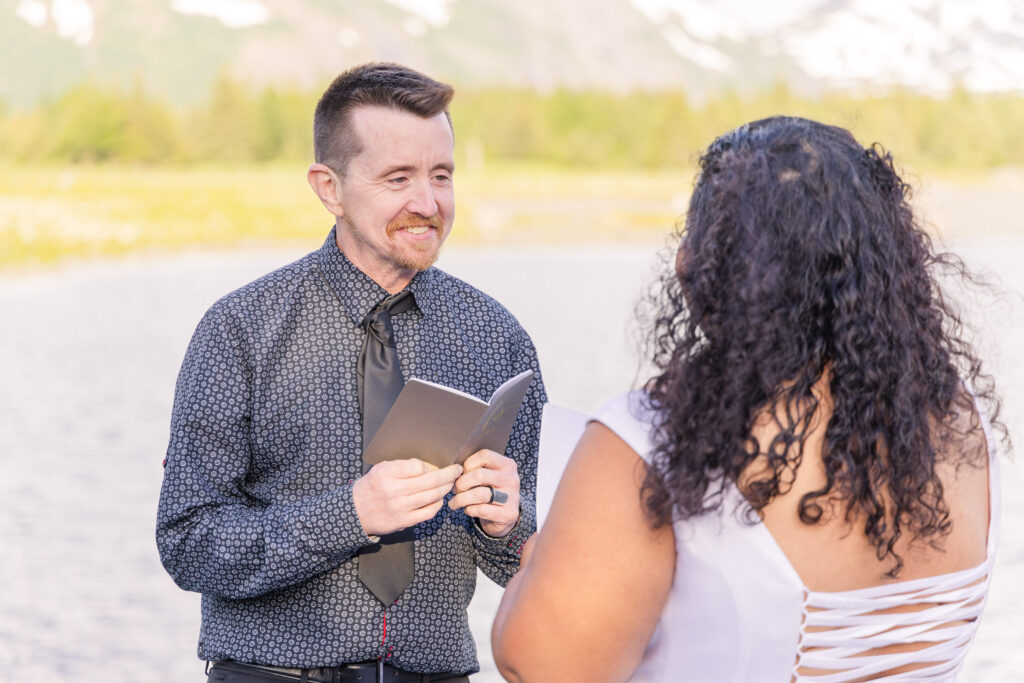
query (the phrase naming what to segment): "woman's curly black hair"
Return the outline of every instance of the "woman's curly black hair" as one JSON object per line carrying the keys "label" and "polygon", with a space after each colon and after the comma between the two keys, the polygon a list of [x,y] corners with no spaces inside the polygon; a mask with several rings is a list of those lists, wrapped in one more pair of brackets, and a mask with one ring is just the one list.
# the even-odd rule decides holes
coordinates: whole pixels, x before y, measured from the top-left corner
{"label": "woman's curly black hair", "polygon": [[[952,528],[935,464],[947,458],[970,459],[966,449],[945,446],[980,429],[965,382],[984,403],[993,420],[999,408],[990,380],[964,335],[960,316],[938,286],[939,270],[974,281],[957,256],[937,253],[908,205],[909,188],[895,171],[891,156],[877,145],[865,149],[844,129],[798,118],[775,117],[748,123],[716,139],[701,158],[699,174],[682,229],[675,267],[662,281],[650,351],[658,373],[647,386],[651,404],[658,411],[657,446],[641,494],[654,525],[692,517],[721,507],[723,493],[760,454],[769,466],[742,487],[753,515],[788,487],[802,458],[804,441],[821,403],[811,388],[824,378],[832,401],[822,456],[828,483],[800,499],[801,521],[816,524],[830,502],[839,500],[847,521],[863,520],[863,531],[896,577],[903,564],[894,547],[903,534],[935,544]],[[756,416],[774,415],[778,432],[770,444],[758,444],[751,432]],[[963,429],[963,416],[972,416],[970,429]]]}

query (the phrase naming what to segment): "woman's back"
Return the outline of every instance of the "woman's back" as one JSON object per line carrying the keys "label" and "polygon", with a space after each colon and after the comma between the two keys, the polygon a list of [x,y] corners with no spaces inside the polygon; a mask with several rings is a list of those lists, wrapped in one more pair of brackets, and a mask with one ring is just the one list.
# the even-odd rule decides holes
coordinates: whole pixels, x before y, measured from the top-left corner
{"label": "woman's back", "polygon": [[[544,529],[507,590],[496,627],[496,660],[510,672],[542,680],[551,671],[566,671],[560,653],[584,650],[589,680],[621,680],[635,670],[636,680],[853,682],[863,680],[952,680],[959,668],[984,603],[992,557],[997,479],[989,451],[994,442],[981,408],[999,411],[992,384],[964,333],[958,308],[942,291],[946,275],[972,280],[956,256],[937,252],[917,220],[892,157],[876,144],[865,148],[845,129],[780,115],[746,124],[715,139],[702,156],[675,257],[651,300],[648,357],[657,371],[644,385],[646,412],[634,417],[624,398],[605,407],[586,431],[567,468]],[[605,599],[614,589],[626,597],[618,610]]]}
{"label": "woman's back", "polygon": [[[997,464],[987,458],[957,467],[944,465],[940,474],[953,525],[950,533],[936,544],[903,542],[897,547],[904,564],[898,578],[888,576],[890,565],[880,561],[856,518],[847,523],[840,506],[816,525],[801,522],[797,511],[799,498],[822,483],[820,451],[822,428],[813,425],[805,445],[805,455],[789,490],[763,507],[763,523],[749,524],[745,500],[737,487],[728,487],[721,510],[674,523],[677,554],[675,579],[657,631],[632,680],[719,681],[777,681],[800,677],[820,683],[880,680],[900,673],[894,680],[953,680],[976,628],[987,591],[994,542],[998,492]],[[637,392],[609,402],[595,417],[646,460],[653,449],[650,433],[653,416],[645,410]],[[987,421],[961,446],[988,454]],[[771,439],[770,420],[758,421],[754,436]]]}
{"label": "woman's back", "polygon": [[[945,447],[951,452],[942,453],[936,464],[937,473],[943,488],[943,500],[949,511],[950,532],[938,538],[938,547],[928,542],[912,542],[910,534],[902,536],[892,549],[903,559],[898,578],[888,576],[892,563],[879,561],[876,548],[863,533],[863,513],[856,510],[848,520],[844,504],[838,493],[824,503],[822,518],[812,525],[801,522],[799,512],[800,499],[805,495],[823,488],[826,482],[822,453],[826,427],[832,411],[826,383],[823,379],[814,389],[820,404],[807,433],[801,460],[790,487],[769,501],[760,511],[762,520],[806,586],[813,591],[845,591],[963,570],[981,564],[986,556],[986,531],[989,524],[987,442],[977,411],[963,416],[956,427],[966,435]],[[774,422],[762,415],[754,424],[753,435],[762,446],[771,443],[779,431]],[[741,479],[740,490],[744,481],[756,479],[765,465],[762,458],[751,463]]]}

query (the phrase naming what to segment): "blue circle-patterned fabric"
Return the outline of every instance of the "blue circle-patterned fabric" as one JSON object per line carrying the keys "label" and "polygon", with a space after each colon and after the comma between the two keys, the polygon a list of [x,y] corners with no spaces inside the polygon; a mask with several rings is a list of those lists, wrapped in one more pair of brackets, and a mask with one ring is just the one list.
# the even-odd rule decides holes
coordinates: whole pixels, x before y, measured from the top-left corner
{"label": "blue circle-patterned fabric", "polygon": [[529,368],[537,374],[513,428],[506,454],[516,460],[521,478],[521,520],[504,539],[488,538],[466,514],[443,507],[436,517],[416,527],[414,578],[409,588],[387,610],[357,578],[358,551],[373,541],[361,530],[352,499],[352,482],[361,475],[361,420],[357,394],[356,365],[364,334],[359,322],[388,293],[347,260],[336,245],[334,229],[320,249],[233,292],[215,303],[201,320],[190,343],[177,382],[157,525],[157,542],[163,564],[180,588],[203,593],[198,657],[291,667],[314,667],[384,658],[396,667],[422,673],[469,673],[479,669],[466,611],[475,588],[476,567],[503,586],[518,568],[520,548],[535,528],[536,457],[544,392],[534,345],[517,321],[498,303],[467,284],[433,267],[416,275],[409,285],[417,305],[392,319],[403,375],[440,383],[487,400],[502,382]]}

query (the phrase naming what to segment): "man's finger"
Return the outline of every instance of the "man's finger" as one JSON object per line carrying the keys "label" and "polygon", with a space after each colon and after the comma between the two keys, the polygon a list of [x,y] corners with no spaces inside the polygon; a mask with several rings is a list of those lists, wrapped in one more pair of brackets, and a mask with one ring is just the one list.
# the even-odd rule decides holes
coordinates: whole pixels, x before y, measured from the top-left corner
{"label": "man's finger", "polygon": [[488,522],[494,524],[508,524],[514,521],[518,518],[518,510],[512,511],[508,509],[507,505],[500,505],[481,503],[468,505],[463,509],[466,515],[477,518],[482,522]]}
{"label": "man's finger", "polygon": [[480,468],[467,472],[455,480],[455,489],[458,494],[477,487],[486,486],[492,486],[506,489],[519,487],[519,479],[516,473],[506,470],[498,470],[487,468]]}
{"label": "man's finger", "polygon": [[496,469],[500,468],[501,460],[512,460],[491,450],[485,449],[481,449],[468,457],[463,463],[465,471],[468,471],[483,467],[488,467]]}
{"label": "man's finger", "polygon": [[404,507],[411,510],[418,509],[428,505],[431,505],[438,501],[442,501],[452,488],[451,482],[425,490],[416,492],[412,494],[404,496],[400,503]]}
{"label": "man's finger", "polygon": [[441,469],[437,469],[419,476],[420,477],[409,477],[403,482],[406,494],[410,494],[440,487],[447,486],[449,490],[462,473],[462,468],[458,464]]}
{"label": "man's finger", "polygon": [[381,470],[381,474],[399,480],[403,480],[403,492],[411,492],[431,488],[454,480],[462,474],[462,466],[454,465],[441,469],[431,464],[420,460],[411,459],[405,460],[388,461],[379,465],[394,463],[394,465]]}
{"label": "man's finger", "polygon": [[422,460],[413,458],[411,459],[405,459],[385,461],[374,465],[374,468],[379,468],[381,472],[396,478],[407,478],[416,477],[432,471],[438,470],[437,466]]}
{"label": "man's finger", "polygon": [[[479,505],[488,504],[501,505],[508,502],[509,497],[507,493],[494,486],[483,485],[474,487],[459,493],[449,501],[449,508],[456,509],[473,505]],[[492,499],[492,489],[494,494]]]}
{"label": "man's finger", "polygon": [[[449,508],[455,510],[471,505],[483,502],[478,494],[478,486],[465,491],[458,493],[449,500]],[[489,491],[485,496],[489,499]]]}
{"label": "man's finger", "polygon": [[434,518],[441,509],[443,505],[443,498],[434,503],[412,511],[409,516],[410,522],[407,526],[413,526],[420,523]]}
{"label": "man's finger", "polygon": [[467,472],[456,479],[454,483],[456,493],[459,494],[484,485],[489,485],[492,474],[485,467]]}

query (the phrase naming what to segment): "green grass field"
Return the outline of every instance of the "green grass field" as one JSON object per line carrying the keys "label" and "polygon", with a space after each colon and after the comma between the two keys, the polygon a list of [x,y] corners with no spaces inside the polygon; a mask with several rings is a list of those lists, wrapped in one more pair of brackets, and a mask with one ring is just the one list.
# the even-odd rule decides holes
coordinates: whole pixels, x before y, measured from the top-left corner
{"label": "green grass field", "polygon": [[[307,185],[302,165],[182,168],[98,166],[8,166],[0,166],[0,268],[53,262],[61,259],[118,255],[141,250],[203,246],[224,247],[322,238],[333,222]],[[505,166],[463,171],[456,176],[457,220],[451,243],[516,243],[530,241],[559,242],[582,239],[610,240],[634,237],[638,231],[667,234],[685,203],[693,172],[666,173],[617,171],[573,173],[540,166]]]}
{"label": "green grass field", "polygon": [[[63,260],[115,256],[139,251],[204,247],[227,248],[296,240],[308,245],[321,239],[333,222],[308,187],[301,164],[225,167],[137,167],[110,165],[27,166],[0,165],[0,269],[35,266]],[[574,171],[542,165],[464,165],[456,173],[457,216],[451,244],[520,244],[657,239],[669,233],[685,209],[694,174],[690,168],[673,171]],[[1009,169],[982,176],[948,174],[909,179],[925,186],[924,205],[943,232],[987,230],[1016,233],[1021,226],[1011,221],[1024,177],[1019,170]]]}

